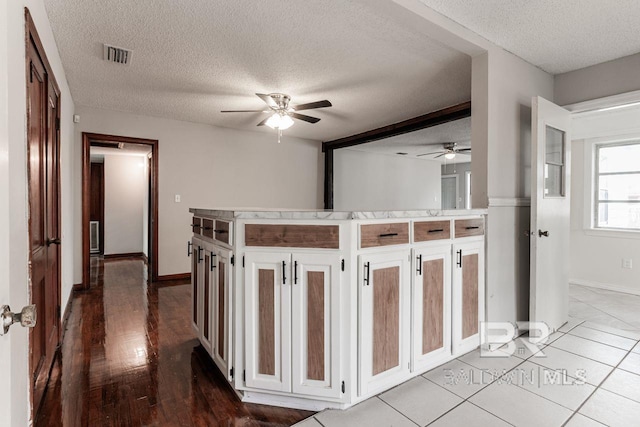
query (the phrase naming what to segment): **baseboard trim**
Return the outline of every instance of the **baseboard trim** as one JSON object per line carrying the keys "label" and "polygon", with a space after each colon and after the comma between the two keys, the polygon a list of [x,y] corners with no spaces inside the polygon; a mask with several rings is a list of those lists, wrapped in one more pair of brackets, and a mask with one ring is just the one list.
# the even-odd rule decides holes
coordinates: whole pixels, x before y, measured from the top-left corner
{"label": "baseboard trim", "polygon": [[84,285],[81,283],[77,283],[72,286],[72,293],[70,297],[71,299],[73,296],[73,292],[81,291],[85,289]]}
{"label": "baseboard trim", "polygon": [[640,295],[640,289],[631,289],[627,287],[616,285],[609,284],[598,282],[579,279],[570,279],[569,282],[571,284],[607,290],[623,293],[634,295]]}
{"label": "baseboard trim", "polygon": [[61,327],[59,344],[62,344],[66,333],[68,320],[70,316],[71,308],[72,303],[74,298],[77,286],[81,286],[81,284],[74,284],[71,293],[68,299],[61,322]]}
{"label": "baseboard trim", "polygon": [[191,279],[191,273],[183,273],[179,274],[175,274],[158,276],[157,280],[155,281],[161,282],[178,280],[182,280]]}
{"label": "baseboard trim", "polygon": [[146,256],[141,252],[136,252],[132,253],[125,253],[113,254],[105,255],[102,257],[106,260],[129,258],[140,258],[144,260],[146,260]]}

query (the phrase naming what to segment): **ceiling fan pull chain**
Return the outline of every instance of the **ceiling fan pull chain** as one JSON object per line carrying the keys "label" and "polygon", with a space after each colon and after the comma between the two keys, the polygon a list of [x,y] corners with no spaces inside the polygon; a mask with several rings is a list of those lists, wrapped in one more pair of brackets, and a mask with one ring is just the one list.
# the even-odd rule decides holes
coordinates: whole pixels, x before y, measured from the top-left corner
{"label": "ceiling fan pull chain", "polygon": [[282,131],[279,127],[278,129],[278,142],[280,145],[281,141]]}

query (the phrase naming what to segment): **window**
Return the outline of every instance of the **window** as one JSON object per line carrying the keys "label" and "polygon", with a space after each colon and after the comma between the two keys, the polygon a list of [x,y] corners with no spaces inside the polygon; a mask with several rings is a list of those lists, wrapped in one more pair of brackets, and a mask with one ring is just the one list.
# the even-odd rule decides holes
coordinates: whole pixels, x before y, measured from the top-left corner
{"label": "window", "polygon": [[595,228],[630,229],[640,230],[640,140],[630,142],[611,144],[600,144],[595,146],[595,165],[594,224]]}

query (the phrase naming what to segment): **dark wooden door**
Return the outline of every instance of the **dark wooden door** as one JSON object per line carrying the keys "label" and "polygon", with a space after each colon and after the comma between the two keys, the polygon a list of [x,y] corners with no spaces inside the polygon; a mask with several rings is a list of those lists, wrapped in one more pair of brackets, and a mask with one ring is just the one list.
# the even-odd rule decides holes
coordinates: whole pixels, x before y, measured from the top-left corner
{"label": "dark wooden door", "polygon": [[60,311],[59,303],[60,275],[60,246],[59,157],[59,97],[35,45],[30,38],[27,49],[28,73],[27,109],[28,123],[28,171],[29,193],[29,231],[31,271],[31,300],[37,307],[37,323],[30,336],[30,358],[33,393],[33,407],[36,411],[40,404],[48,379],[55,352],[59,343],[59,333]]}

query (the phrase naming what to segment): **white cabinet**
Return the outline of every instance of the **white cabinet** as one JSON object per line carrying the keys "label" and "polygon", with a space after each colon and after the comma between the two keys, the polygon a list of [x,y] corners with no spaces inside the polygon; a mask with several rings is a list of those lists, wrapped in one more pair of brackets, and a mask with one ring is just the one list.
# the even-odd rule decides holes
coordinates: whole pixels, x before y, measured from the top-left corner
{"label": "white cabinet", "polygon": [[454,259],[455,264],[453,269],[452,290],[452,307],[453,311],[452,322],[452,349],[455,356],[462,354],[477,348],[480,343],[479,336],[480,321],[484,320],[485,297],[484,292],[485,263],[484,256],[484,240],[477,240],[464,243],[457,243],[453,245]]}
{"label": "white cabinet", "polygon": [[293,393],[323,397],[336,398],[341,397],[340,342],[340,259],[339,255],[314,254],[293,254],[293,282],[291,295],[292,299],[292,389]]}
{"label": "white cabinet", "polygon": [[405,376],[409,373],[410,347],[410,308],[411,278],[409,270],[410,249],[362,255],[359,262],[359,286],[360,290],[359,319],[360,354],[359,361],[360,376],[359,395],[369,395],[397,383],[399,377]]}
{"label": "white cabinet", "polygon": [[339,255],[319,254],[294,254],[283,252],[247,252],[245,256],[245,354],[246,386],[250,388],[287,392],[311,396],[339,398],[341,393],[340,366],[340,259]]}
{"label": "white cabinet", "polygon": [[205,281],[208,285],[211,293],[210,302],[210,322],[211,338],[210,355],[222,373],[230,380],[231,374],[232,347],[233,343],[232,336],[232,275],[231,262],[233,254],[230,250],[207,243],[205,257]]}
{"label": "white cabinet", "polygon": [[449,359],[451,355],[451,253],[452,247],[450,243],[441,244],[425,247],[414,250],[415,267],[413,271],[412,320],[412,371],[425,371]]}
{"label": "white cabinet", "polygon": [[291,346],[291,288],[288,283],[291,257],[290,253],[245,253],[245,353],[246,386],[258,389],[291,392],[290,366]]}

